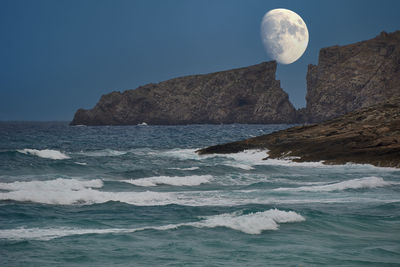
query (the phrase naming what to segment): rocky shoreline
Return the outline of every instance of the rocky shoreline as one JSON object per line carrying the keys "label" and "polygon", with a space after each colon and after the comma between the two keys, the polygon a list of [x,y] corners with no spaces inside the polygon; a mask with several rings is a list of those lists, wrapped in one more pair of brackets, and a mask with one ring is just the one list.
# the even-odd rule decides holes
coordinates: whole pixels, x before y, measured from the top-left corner
{"label": "rocky shoreline", "polygon": [[268,150],[268,158],[280,159],[289,158],[296,162],[304,162],[321,161],[325,164],[342,164],[349,163],[370,164],[381,167],[393,167],[400,168],[400,98],[392,98],[382,103],[364,108],[325,122],[318,124],[299,126],[257,137],[230,143],[208,147],[197,151],[200,155],[217,153],[218,154],[235,153],[251,149]]}

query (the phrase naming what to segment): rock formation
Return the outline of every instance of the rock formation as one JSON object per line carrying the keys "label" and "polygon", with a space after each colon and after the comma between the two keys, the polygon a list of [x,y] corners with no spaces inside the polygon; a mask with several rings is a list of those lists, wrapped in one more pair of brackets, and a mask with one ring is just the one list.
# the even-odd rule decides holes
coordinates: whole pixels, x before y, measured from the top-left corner
{"label": "rock formation", "polygon": [[400,31],[389,33],[383,32],[373,39],[344,46],[336,46],[320,49],[318,66],[309,65],[307,76],[307,104],[306,109],[299,112],[299,116],[304,120],[311,122],[318,122],[333,118],[351,111],[378,103],[393,96],[400,96]]}
{"label": "rock formation", "polygon": [[149,84],[140,87],[135,90],[128,90],[124,92],[113,92],[103,96],[93,109],[89,110],[79,109],[76,113],[71,125],[135,125],[139,123],[158,124],[235,123],[293,123],[296,118],[296,111],[288,99],[288,95],[280,88],[280,82],[275,79],[276,63],[274,61],[243,68],[202,75],[198,75],[176,78],[156,84]]}
{"label": "rock formation", "polygon": [[280,82],[275,79],[276,62],[267,62],[248,67],[203,75],[198,75],[176,78],[156,84],[147,84],[136,89],[123,92],[113,92],[103,96],[94,108],[89,110],[78,109],[71,124],[98,125],[133,125],[144,122],[151,124],[240,123],[265,123],[321,122],[361,108],[376,104],[393,96],[400,96],[400,31],[389,33],[383,32],[373,39],[344,46],[335,46],[321,49],[318,65],[309,65],[307,76],[307,107],[296,111],[289,101],[288,96],[280,87]]}
{"label": "rock formation", "polygon": [[297,162],[314,161],[324,161],[325,164],[343,164],[348,162],[359,163],[369,163],[377,166],[396,167],[400,168],[400,98],[393,98],[383,103],[360,109],[323,123],[305,126],[299,126],[257,137],[241,141],[209,147],[198,151],[199,154],[225,153],[236,153],[248,149],[258,149],[269,150],[268,156],[272,158],[294,158],[293,160]]}

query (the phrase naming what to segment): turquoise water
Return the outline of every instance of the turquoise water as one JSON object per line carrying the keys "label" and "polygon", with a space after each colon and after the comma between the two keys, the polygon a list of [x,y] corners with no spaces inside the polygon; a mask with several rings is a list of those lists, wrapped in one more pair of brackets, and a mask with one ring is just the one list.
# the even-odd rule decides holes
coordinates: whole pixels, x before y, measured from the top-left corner
{"label": "turquoise water", "polygon": [[320,163],[294,163],[289,160],[262,160],[266,151],[251,151],[230,155],[199,156],[194,152],[197,148],[251,137],[286,128],[290,125],[212,125],[166,126],[92,127],[71,127],[64,123],[4,123],[0,124],[0,266],[250,266],[365,266],[400,266],[400,170],[362,165],[325,166]]}

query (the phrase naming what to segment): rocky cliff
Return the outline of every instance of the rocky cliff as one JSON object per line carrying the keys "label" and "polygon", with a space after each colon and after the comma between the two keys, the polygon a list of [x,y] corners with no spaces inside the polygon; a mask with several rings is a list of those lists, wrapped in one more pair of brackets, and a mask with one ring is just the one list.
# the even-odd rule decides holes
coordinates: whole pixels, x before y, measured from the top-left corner
{"label": "rocky cliff", "polygon": [[307,104],[306,109],[299,112],[303,119],[310,122],[317,122],[327,120],[357,109],[378,103],[393,96],[400,96],[400,31],[389,33],[382,32],[380,35],[373,39],[344,46],[336,46],[320,49],[318,65],[309,65],[307,76]]}
{"label": "rocky cliff", "polygon": [[326,164],[341,164],[349,162],[358,163],[367,163],[379,166],[396,167],[400,168],[400,98],[392,98],[380,104],[360,109],[319,124],[293,127],[285,130],[241,141],[214,146],[199,150],[198,154],[227,153],[236,153],[248,149],[259,149],[268,150],[268,158],[291,158],[296,162],[313,161],[322,161]]}
{"label": "rocky cliff", "polygon": [[128,90],[124,92],[113,92],[103,96],[94,108],[89,110],[78,109],[71,124],[76,125],[80,124],[87,125],[135,125],[139,123],[158,124],[237,123],[293,123],[296,118],[296,111],[288,99],[288,95],[280,88],[280,82],[275,79],[275,75],[277,64],[273,61],[248,67],[208,74],[183,77],[173,79],[156,84],[148,84],[133,90]]}

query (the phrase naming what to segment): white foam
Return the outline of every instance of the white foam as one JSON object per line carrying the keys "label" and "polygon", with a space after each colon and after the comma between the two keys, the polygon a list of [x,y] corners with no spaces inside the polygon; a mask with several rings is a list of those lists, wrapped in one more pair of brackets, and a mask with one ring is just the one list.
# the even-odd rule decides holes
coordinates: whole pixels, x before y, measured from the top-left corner
{"label": "white foam", "polygon": [[106,192],[89,188],[80,190],[70,190],[48,191],[44,190],[34,191],[26,191],[22,190],[0,193],[0,200],[9,200],[33,202],[45,204],[60,205],[88,205],[113,201],[121,202],[137,206],[163,206],[173,204],[189,206],[236,206],[252,204],[266,204],[270,205],[285,204],[331,203],[386,203],[399,202],[399,199],[393,199],[377,198],[373,196],[369,198],[351,197],[329,198],[301,198],[285,197],[259,196],[260,190],[244,190],[232,193],[228,193],[220,191],[196,191],[174,192],[156,192],[152,191],[138,192]]}
{"label": "white foam", "polygon": [[364,169],[367,167],[375,170],[386,171],[400,171],[400,168],[384,167],[378,167],[373,165],[367,164],[347,163],[343,165],[327,165],[322,162],[324,161],[314,162],[296,162],[292,160],[301,158],[294,156],[288,156],[278,159],[273,159],[269,158],[263,161],[263,159],[268,157],[268,150],[256,150],[246,150],[241,152],[228,154],[217,154],[205,155],[209,157],[216,156],[231,158],[239,162],[253,166],[258,165],[282,166],[293,167],[323,168],[328,168],[332,169],[337,167],[341,168],[345,167],[356,168],[360,167]]}
{"label": "white foam", "polygon": [[394,183],[390,182],[384,181],[384,179],[380,177],[366,177],[362,178],[356,179],[334,183],[322,185],[309,186],[305,186],[294,188],[281,188],[273,189],[276,191],[339,191],[349,189],[364,189],[382,187],[391,185]]}
{"label": "white foam", "polygon": [[325,168],[329,168],[333,165],[324,165],[322,161],[318,162],[295,162],[290,159],[286,158],[287,159],[270,159],[271,158],[264,160],[263,166],[264,165],[273,165],[278,166],[297,167],[319,168],[323,167]]}
{"label": "white foam", "polygon": [[243,164],[239,163],[226,163],[223,165],[232,167],[237,168],[239,168],[245,170],[251,170],[255,168],[250,165]]}
{"label": "white foam", "polygon": [[59,178],[58,179],[43,181],[31,181],[27,182],[23,181],[19,181],[10,183],[0,183],[0,189],[10,191],[8,192],[0,193],[0,200],[5,200],[28,201],[49,204],[72,204],[84,201],[86,192],[100,192],[91,189],[94,188],[101,188],[103,184],[102,180],[98,179],[92,180],[65,179]]}
{"label": "white foam", "polygon": [[68,179],[58,178],[53,180],[39,181],[18,181],[10,183],[0,183],[0,189],[4,190],[15,191],[61,191],[70,190],[74,191],[81,190],[87,188],[102,188],[103,184],[102,180],[98,179],[92,180],[86,180]]}
{"label": "white foam", "polygon": [[228,154],[223,154],[225,157],[234,159],[237,161],[251,163],[262,163],[263,161],[262,159],[268,156],[267,154],[267,150],[264,151],[260,150],[246,150],[241,152]]}
{"label": "white foam", "polygon": [[[273,178],[269,180],[266,182],[274,183],[278,182],[279,183],[291,184],[302,185],[325,185],[327,184],[326,180],[325,182],[314,182],[302,181],[298,181],[290,179],[282,178]],[[332,181],[331,183],[336,183],[336,181]],[[264,182],[263,180],[262,182]]]}
{"label": "white foam", "polygon": [[180,168],[176,167],[178,168],[169,168],[167,169],[180,170],[188,171],[200,169],[199,167],[192,167],[184,168]]}
{"label": "white foam", "polygon": [[170,149],[172,150],[168,150],[160,152],[160,155],[164,156],[177,158],[182,159],[201,159],[199,155],[195,152],[198,149]]}
{"label": "white foam", "polygon": [[0,239],[25,240],[25,239],[46,240],[68,236],[90,234],[130,233],[147,230],[157,230],[161,231],[175,229],[186,226],[188,227],[207,228],[224,227],[250,234],[259,234],[263,231],[268,230],[278,230],[280,223],[289,223],[306,221],[304,217],[292,211],[283,211],[276,209],[272,209],[267,211],[252,213],[244,215],[239,212],[223,214],[211,216],[201,217],[202,220],[195,222],[184,223],[159,226],[152,226],[128,229],[119,229],[115,228],[107,229],[94,229],[58,228],[28,228],[6,229],[0,230]]}
{"label": "white foam", "polygon": [[195,175],[191,176],[182,176],[184,177],[176,176],[162,176],[143,178],[138,179],[122,180],[124,182],[132,184],[139,186],[153,186],[162,185],[185,186],[195,186],[206,183],[209,183],[210,181],[213,177],[210,175]]}
{"label": "white foam", "polygon": [[330,167],[325,165],[321,162],[295,162],[290,159],[292,158],[278,159],[270,159],[262,160],[268,156],[268,150],[245,150],[245,151],[237,153],[228,154],[224,154],[225,157],[234,159],[234,160],[244,164],[252,166],[261,165],[281,166],[296,167]]}
{"label": "white foam", "polygon": [[56,160],[68,159],[71,158],[67,155],[57,150],[43,149],[45,150],[29,149],[25,149],[21,150],[16,150],[20,153],[37,156],[43,158],[53,159]]}
{"label": "white foam", "polygon": [[[152,191],[147,191],[141,192],[133,191],[111,192],[97,189],[104,187],[101,179],[91,180],[65,179],[60,178],[53,180],[24,182],[0,183],[0,190],[5,190],[9,192],[0,192],[0,200],[8,200],[33,202],[46,204],[63,205],[89,205],[99,203],[104,203],[110,201],[116,201],[138,206],[162,206],[172,204],[191,206],[234,206],[252,204],[266,204],[270,205],[283,204],[312,203],[365,203],[369,202],[386,203],[400,201],[397,199],[387,199],[385,195],[365,197],[341,196],[336,197],[335,195],[329,198],[309,198],[301,195],[294,197],[291,195],[281,195],[271,194],[271,191],[263,189],[251,190],[212,190],[160,192]],[[319,186],[310,186],[306,187],[283,189],[276,190],[311,190],[315,191],[322,190]],[[323,190],[335,190],[331,188],[322,187]]]}
{"label": "white foam", "polygon": [[203,217],[206,219],[203,221],[197,222],[190,224],[193,226],[202,228],[203,227],[211,228],[218,227],[225,227],[240,231],[249,234],[259,234],[265,230],[277,230],[280,222],[281,223],[298,222],[305,221],[304,217],[292,211],[283,211],[276,209],[272,209],[267,211],[261,212],[252,213],[243,215],[239,213],[234,213],[217,215],[213,216]]}
{"label": "white foam", "polygon": [[158,205],[165,205],[177,202],[177,197],[170,193],[154,192],[149,191],[145,192],[108,192],[96,190],[96,188],[101,188],[103,185],[103,181],[99,179],[93,180],[88,180],[66,179],[59,178],[54,180],[22,182],[4,183],[0,183],[0,189],[9,191],[11,192],[0,192],[0,200],[8,200],[36,202],[38,203],[64,205],[85,204],[85,205],[98,203],[102,203],[110,201],[118,201],[141,206]]}
{"label": "white foam", "polygon": [[390,167],[385,167],[375,166],[371,164],[367,164],[351,163],[347,163],[343,165],[340,166],[354,168],[354,167],[358,167],[364,169],[371,169],[381,171],[399,172],[400,172],[400,168]]}
{"label": "white foam", "polygon": [[96,234],[119,233],[124,232],[125,229],[91,229],[57,228],[18,228],[16,229],[10,229],[0,230],[0,239],[23,240],[49,240],[63,237],[68,236],[90,234]]}
{"label": "white foam", "polygon": [[165,151],[158,153],[164,156],[173,157],[181,159],[192,159],[199,160],[213,158],[226,158],[230,160],[221,164],[229,166],[240,168],[247,170],[254,168],[251,166],[262,165],[273,165],[277,166],[300,167],[323,167],[328,168],[332,165],[325,165],[321,162],[295,162],[291,160],[296,157],[288,157],[284,159],[272,159],[262,160],[268,156],[268,149],[262,150],[247,150],[240,152],[236,153],[222,154],[214,154],[198,155],[195,151],[199,149],[173,149]]}
{"label": "white foam", "polygon": [[87,163],[83,162],[73,162],[76,164],[84,166],[89,165]]}
{"label": "white foam", "polygon": [[90,157],[102,157],[119,156],[124,155],[130,152],[128,151],[123,151],[108,149],[102,149],[104,150],[87,151],[83,151],[76,154],[78,154]]}

